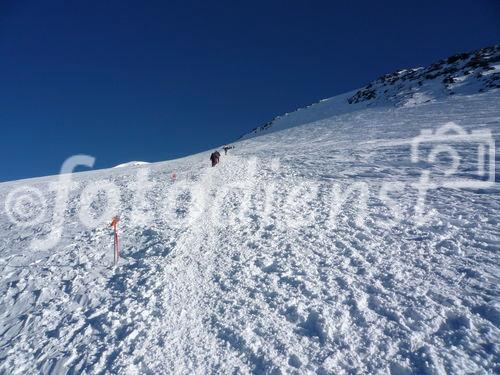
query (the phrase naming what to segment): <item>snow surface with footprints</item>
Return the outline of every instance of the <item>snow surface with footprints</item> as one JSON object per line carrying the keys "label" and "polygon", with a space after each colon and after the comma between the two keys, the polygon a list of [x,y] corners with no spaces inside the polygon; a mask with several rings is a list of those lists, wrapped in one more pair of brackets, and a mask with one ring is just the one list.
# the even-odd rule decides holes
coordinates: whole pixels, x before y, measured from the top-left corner
{"label": "snow surface with footprints", "polygon": [[[428,374],[465,373],[488,374],[500,371],[499,229],[500,195],[498,180],[488,189],[430,189],[426,198],[427,223],[417,226],[414,219],[416,192],[412,186],[429,164],[411,163],[409,141],[425,128],[435,129],[452,120],[467,130],[489,128],[498,142],[500,132],[500,96],[498,90],[476,95],[452,97],[418,106],[365,108],[238,142],[216,168],[210,168],[207,152],[174,161],[73,174],[78,187],[72,190],[60,243],[48,251],[31,251],[30,242],[51,232],[51,217],[47,214],[42,222],[29,228],[13,224],[3,210],[0,214],[0,374],[102,374],[313,373]],[[79,193],[87,184],[100,180],[114,182],[121,190],[120,231],[122,258],[114,268],[112,231],[106,224],[89,230],[78,219]],[[360,225],[354,193],[339,210],[335,227],[330,223],[334,187],[344,190],[356,183],[364,183],[369,187],[365,220]],[[32,186],[42,190],[52,206],[55,198],[48,185],[58,176],[0,184],[0,206],[2,210],[9,191],[20,186]],[[142,218],[131,219],[138,172],[147,170],[151,185]],[[391,196],[401,213],[400,223],[390,226],[391,211],[379,200],[381,183],[389,181],[406,186]],[[182,221],[192,210],[201,210],[192,222]]]}

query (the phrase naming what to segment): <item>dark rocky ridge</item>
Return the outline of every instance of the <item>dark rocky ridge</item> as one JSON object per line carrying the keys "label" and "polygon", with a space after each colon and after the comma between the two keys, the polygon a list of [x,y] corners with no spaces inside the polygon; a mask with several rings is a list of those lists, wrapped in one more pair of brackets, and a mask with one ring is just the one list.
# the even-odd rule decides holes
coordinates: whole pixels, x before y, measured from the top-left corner
{"label": "dark rocky ridge", "polygon": [[[354,94],[343,99],[346,106],[364,105],[368,107],[380,105],[401,106],[408,106],[421,104],[452,95],[469,95],[500,88],[500,45],[496,45],[471,52],[456,54],[425,67],[406,69],[402,69],[382,76],[358,90]],[[282,120],[301,111],[324,104],[332,99],[331,98],[300,108],[293,112],[278,116],[265,124],[255,128],[249,133],[240,138],[257,134],[271,128],[278,120]]]}

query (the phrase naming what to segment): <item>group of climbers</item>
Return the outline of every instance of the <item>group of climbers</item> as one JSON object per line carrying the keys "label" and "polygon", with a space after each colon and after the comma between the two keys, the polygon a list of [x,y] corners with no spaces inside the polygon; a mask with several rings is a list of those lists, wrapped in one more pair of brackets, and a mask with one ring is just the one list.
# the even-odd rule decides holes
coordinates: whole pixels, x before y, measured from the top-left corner
{"label": "group of climbers", "polygon": [[225,153],[226,156],[228,151],[229,150],[234,148],[234,146],[233,146],[232,146],[227,145],[223,146],[223,149]]}
{"label": "group of climbers", "polygon": [[[216,166],[219,163],[220,157],[221,156],[218,150],[215,150],[210,156],[210,160],[212,164],[212,167]],[[227,155],[228,150],[233,149],[234,149],[234,146],[233,146],[226,145],[221,148],[224,150],[225,155]]]}

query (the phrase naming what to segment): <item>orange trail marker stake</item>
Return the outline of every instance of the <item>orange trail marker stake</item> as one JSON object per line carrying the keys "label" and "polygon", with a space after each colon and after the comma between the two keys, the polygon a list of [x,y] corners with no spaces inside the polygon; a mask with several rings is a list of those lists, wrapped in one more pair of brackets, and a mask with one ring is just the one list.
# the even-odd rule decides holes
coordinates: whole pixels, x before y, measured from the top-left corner
{"label": "orange trail marker stake", "polygon": [[116,265],[118,261],[119,257],[119,241],[117,229],[117,225],[119,221],[119,218],[114,216],[110,225],[111,226],[113,226],[114,234],[114,264]]}

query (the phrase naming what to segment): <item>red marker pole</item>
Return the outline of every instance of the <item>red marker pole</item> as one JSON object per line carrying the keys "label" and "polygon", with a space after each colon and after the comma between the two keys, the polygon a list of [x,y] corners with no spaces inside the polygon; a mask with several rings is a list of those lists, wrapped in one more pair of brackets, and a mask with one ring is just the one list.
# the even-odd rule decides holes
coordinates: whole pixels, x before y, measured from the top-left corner
{"label": "red marker pole", "polygon": [[119,241],[117,229],[117,225],[119,221],[119,219],[118,217],[114,217],[111,222],[110,226],[113,226],[114,232],[114,264],[116,265],[119,259]]}

